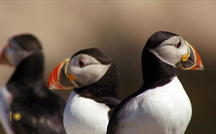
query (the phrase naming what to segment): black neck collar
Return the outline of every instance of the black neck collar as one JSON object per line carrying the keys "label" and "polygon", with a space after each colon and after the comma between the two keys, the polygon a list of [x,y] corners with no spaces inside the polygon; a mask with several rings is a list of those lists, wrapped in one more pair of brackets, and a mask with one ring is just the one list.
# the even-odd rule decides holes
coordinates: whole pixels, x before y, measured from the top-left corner
{"label": "black neck collar", "polygon": [[144,81],[142,86],[134,93],[122,101],[120,105],[123,105],[131,99],[144,92],[150,89],[154,89],[153,88],[162,86],[168,83],[176,76],[176,72],[174,67],[163,62],[159,59],[147,49],[144,49],[142,55],[142,63],[143,79]]}
{"label": "black neck collar", "polygon": [[39,79],[43,77],[44,65],[44,58],[42,53],[40,52],[36,53],[35,53],[21,61],[17,66],[14,73],[13,74],[8,82],[9,83],[10,83],[17,80],[26,79]]}
{"label": "black neck collar", "polygon": [[73,90],[81,96],[89,98],[96,100],[105,97],[117,97],[116,90],[119,81],[118,77],[118,73],[116,68],[114,64],[111,64],[110,68],[108,70],[105,74],[100,80],[93,84],[80,88],[75,88],[77,89]]}
{"label": "black neck collar", "polygon": [[38,53],[35,53],[23,60],[19,64],[16,68],[15,71],[7,83],[7,87],[10,92],[16,96],[20,96],[22,93],[22,96],[26,94],[26,95],[33,94],[42,94],[44,93],[43,88],[45,85],[43,81],[44,62],[44,58],[42,53],[40,52],[36,52]]}
{"label": "black neck collar", "polygon": [[144,48],[142,55],[142,62],[143,78],[144,82],[143,87],[144,85],[145,89],[149,88],[153,88],[158,86],[162,86],[166,84],[171,81],[174,76],[176,76],[176,71],[174,67],[163,62],[159,59],[152,53],[149,50],[145,49]]}

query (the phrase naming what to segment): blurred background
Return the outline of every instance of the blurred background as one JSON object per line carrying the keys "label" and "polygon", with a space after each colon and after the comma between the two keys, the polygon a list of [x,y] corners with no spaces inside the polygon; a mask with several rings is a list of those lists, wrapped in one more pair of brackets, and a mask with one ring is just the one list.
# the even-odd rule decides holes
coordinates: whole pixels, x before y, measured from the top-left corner
{"label": "blurred background", "polygon": [[[121,84],[118,90],[119,96],[123,99],[140,87],[142,82],[141,63],[141,53],[146,41],[150,35],[157,31],[162,30],[170,31],[181,35],[198,49],[205,66],[205,71],[179,71],[178,75],[190,98],[193,108],[193,113],[192,120],[187,130],[186,134],[208,134],[215,133],[216,107],[216,90],[215,86],[216,62],[215,58],[216,56],[216,2],[201,0],[197,1],[193,0],[189,1],[147,1],[71,1],[64,0],[60,1],[51,0],[43,1],[27,1],[23,0],[21,1],[0,1],[0,50],[7,43],[7,39],[15,34],[24,33],[32,33],[38,37],[43,44],[46,61],[46,69],[45,80],[47,80],[49,73],[53,67],[67,57],[71,56],[74,52],[85,48],[96,47],[109,54],[118,66],[121,80]],[[0,66],[0,87],[5,84],[13,71],[13,68],[9,68],[4,66]],[[61,95],[66,99],[69,92],[55,92]],[[0,127],[0,134],[4,134],[4,130]]]}

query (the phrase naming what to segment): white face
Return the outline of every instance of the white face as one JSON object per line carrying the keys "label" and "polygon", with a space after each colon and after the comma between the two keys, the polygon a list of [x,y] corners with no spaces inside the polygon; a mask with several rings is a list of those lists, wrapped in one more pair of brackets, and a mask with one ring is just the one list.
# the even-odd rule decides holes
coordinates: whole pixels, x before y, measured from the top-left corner
{"label": "white face", "polygon": [[155,48],[150,50],[150,51],[162,61],[166,63],[175,67],[176,67],[176,64],[180,61],[182,56],[188,53],[188,49],[186,45],[186,43],[182,37],[178,36],[174,36],[162,42],[159,46]]}
{"label": "white face", "polygon": [[24,50],[20,47],[18,47],[20,46],[14,43],[12,43],[8,45],[5,49],[5,54],[8,60],[9,64],[13,66],[17,66],[23,59],[27,57],[31,54],[32,54],[32,52],[28,52]]}
{"label": "white face", "polygon": [[86,54],[80,54],[74,57],[73,58],[68,65],[67,72],[68,73],[74,75],[76,80],[78,81],[80,85],[76,85],[75,83],[76,88],[78,86],[80,87],[92,84],[96,82],[100,79],[102,78],[109,68],[111,64],[105,65],[104,65],[97,60],[93,57]]}

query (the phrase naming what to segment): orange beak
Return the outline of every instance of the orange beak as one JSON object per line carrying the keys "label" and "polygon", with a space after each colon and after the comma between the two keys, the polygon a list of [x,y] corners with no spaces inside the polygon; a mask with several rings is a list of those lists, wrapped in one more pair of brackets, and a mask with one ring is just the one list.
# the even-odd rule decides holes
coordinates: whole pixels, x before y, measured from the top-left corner
{"label": "orange beak", "polygon": [[5,46],[0,53],[0,65],[7,65],[8,64],[8,60],[5,54],[5,52],[6,46]]}
{"label": "orange beak", "polygon": [[180,68],[184,70],[203,70],[204,68],[204,66],[200,56],[198,53],[198,52],[191,44],[186,41],[185,40],[188,51],[188,53],[182,56],[181,61],[181,63]]}
{"label": "orange beak", "polygon": [[67,71],[67,67],[69,62],[69,58],[65,60],[56,66],[50,74],[48,81],[48,85],[49,89],[59,89],[63,90],[72,89],[74,88],[73,82],[71,81],[75,80],[75,78],[72,74],[68,74]]}

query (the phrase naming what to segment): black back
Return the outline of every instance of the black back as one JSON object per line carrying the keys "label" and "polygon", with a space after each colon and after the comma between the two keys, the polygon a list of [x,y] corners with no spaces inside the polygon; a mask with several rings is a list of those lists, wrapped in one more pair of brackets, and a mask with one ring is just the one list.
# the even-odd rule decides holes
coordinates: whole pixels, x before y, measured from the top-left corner
{"label": "black back", "polygon": [[13,98],[12,102],[10,106],[10,113],[20,113],[22,116],[21,120],[18,121],[12,120],[11,124],[15,134],[66,134],[63,125],[63,114],[65,103],[61,98],[51,92],[47,87],[43,79],[44,63],[44,59],[43,54],[39,51],[37,47],[30,46],[25,45],[27,51],[31,48],[32,52],[36,47],[36,52],[30,56],[21,61],[17,66],[15,71],[8,82],[6,86],[9,92],[12,94]]}

